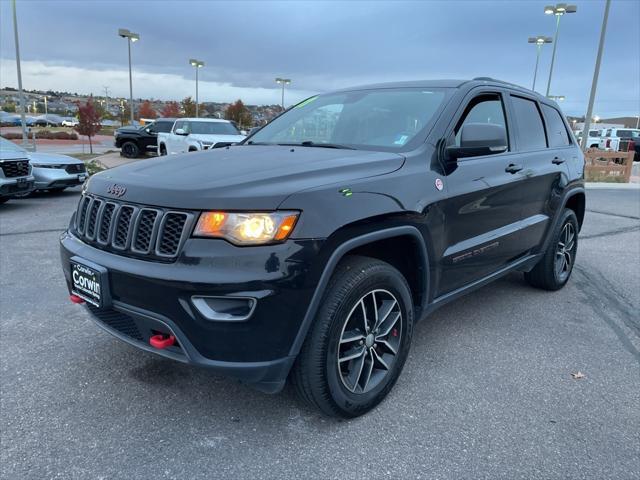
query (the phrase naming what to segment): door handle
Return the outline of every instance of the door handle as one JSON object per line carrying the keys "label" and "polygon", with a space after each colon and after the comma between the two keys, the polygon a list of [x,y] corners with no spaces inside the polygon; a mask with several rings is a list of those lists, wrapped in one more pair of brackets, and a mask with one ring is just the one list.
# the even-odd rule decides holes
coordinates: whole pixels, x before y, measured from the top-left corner
{"label": "door handle", "polygon": [[561,158],[557,157],[555,157],[552,161],[553,164],[555,165],[559,165],[565,162],[565,160]]}
{"label": "door handle", "polygon": [[511,173],[514,174],[524,169],[522,165],[514,164],[510,164],[505,168],[505,172]]}

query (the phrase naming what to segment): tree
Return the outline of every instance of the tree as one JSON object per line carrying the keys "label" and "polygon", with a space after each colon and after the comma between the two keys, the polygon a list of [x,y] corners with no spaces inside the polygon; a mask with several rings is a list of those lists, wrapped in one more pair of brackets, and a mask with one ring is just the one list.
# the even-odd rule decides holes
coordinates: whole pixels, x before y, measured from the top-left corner
{"label": "tree", "polygon": [[161,112],[161,116],[167,118],[174,118],[180,116],[180,106],[178,102],[172,101],[168,101],[165,105]]}
{"label": "tree", "polygon": [[4,110],[9,113],[15,113],[16,111],[16,105],[13,103],[8,103],[3,106]]}
{"label": "tree", "polygon": [[184,99],[181,102],[185,117],[195,117],[195,115],[196,105],[191,96],[189,96]]}
{"label": "tree", "polygon": [[239,98],[236,102],[228,106],[225,112],[225,119],[233,121],[240,127],[243,126],[248,127],[253,124],[253,118],[250,112],[244,104]]}
{"label": "tree", "polygon": [[91,95],[85,104],[78,103],[78,118],[79,122],[75,129],[80,135],[85,135],[89,138],[90,148],[90,152],[93,153],[91,137],[95,135],[101,129],[100,122],[101,118],[99,116],[94,104],[92,95]]}
{"label": "tree", "polygon": [[143,103],[139,108],[139,117],[142,118],[153,119],[157,118],[157,113],[153,108],[150,102],[150,101],[147,100],[143,102]]}

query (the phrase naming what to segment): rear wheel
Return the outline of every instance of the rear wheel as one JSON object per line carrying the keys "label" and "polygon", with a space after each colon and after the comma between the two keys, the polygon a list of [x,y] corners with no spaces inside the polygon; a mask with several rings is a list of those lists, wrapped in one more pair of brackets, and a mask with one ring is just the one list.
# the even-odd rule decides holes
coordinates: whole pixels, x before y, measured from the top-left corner
{"label": "rear wheel", "polygon": [[129,142],[126,142],[122,145],[121,150],[122,154],[127,158],[135,158],[139,156],[140,149],[136,143],[131,141],[127,141]]}
{"label": "rear wheel", "polygon": [[167,151],[165,145],[163,144],[161,144],[159,148],[160,154],[160,156],[165,156],[167,155]]}
{"label": "rear wheel", "polygon": [[339,265],[327,288],[322,304],[292,371],[292,378],[300,397],[329,416],[354,417],[364,414],[380,403],[387,395],[399,377],[408,354],[411,341],[413,325],[413,310],[410,290],[405,279],[400,272],[387,263],[371,258],[354,256],[346,259]]}
{"label": "rear wheel", "polygon": [[573,210],[565,209],[555,230],[550,243],[544,255],[538,264],[529,272],[525,272],[525,278],[529,284],[535,287],[553,291],[562,288],[567,282],[571,274],[576,258],[578,243],[578,233],[579,227],[576,215]]}

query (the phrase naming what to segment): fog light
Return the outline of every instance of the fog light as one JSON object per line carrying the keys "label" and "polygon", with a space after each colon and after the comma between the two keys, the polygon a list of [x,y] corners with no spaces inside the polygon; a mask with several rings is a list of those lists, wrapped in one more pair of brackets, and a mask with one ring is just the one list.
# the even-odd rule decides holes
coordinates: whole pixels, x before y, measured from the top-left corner
{"label": "fog light", "polygon": [[248,320],[252,315],[257,303],[257,299],[250,297],[226,297],[204,296],[195,296],[190,299],[198,312],[208,320],[228,322],[239,322]]}

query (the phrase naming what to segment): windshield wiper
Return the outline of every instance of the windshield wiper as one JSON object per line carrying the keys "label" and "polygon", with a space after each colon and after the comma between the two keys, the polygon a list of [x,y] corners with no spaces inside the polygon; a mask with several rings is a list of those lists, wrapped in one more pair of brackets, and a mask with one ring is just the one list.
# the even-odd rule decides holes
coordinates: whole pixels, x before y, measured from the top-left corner
{"label": "windshield wiper", "polygon": [[277,145],[286,146],[293,146],[316,147],[323,148],[344,149],[355,150],[355,148],[349,146],[337,144],[327,143],[316,143],[312,141],[304,141],[299,143],[281,143]]}

